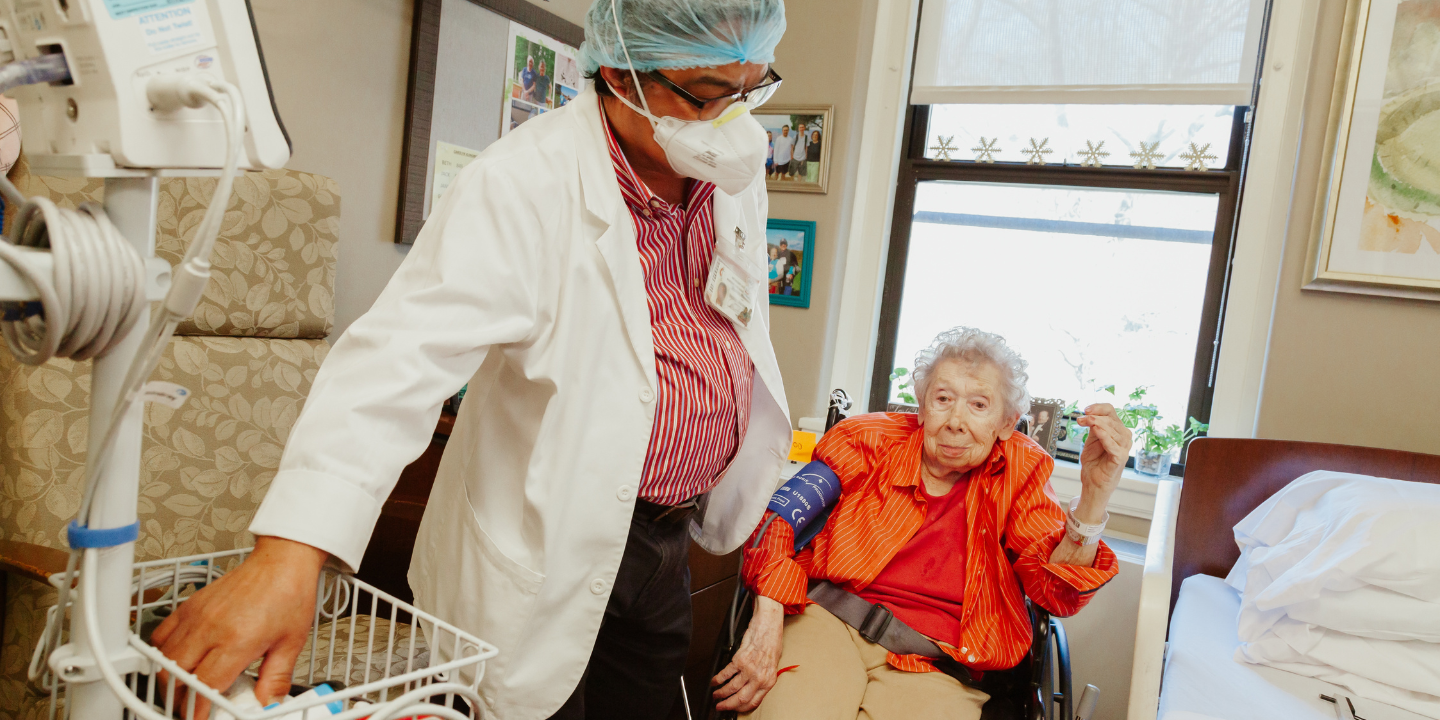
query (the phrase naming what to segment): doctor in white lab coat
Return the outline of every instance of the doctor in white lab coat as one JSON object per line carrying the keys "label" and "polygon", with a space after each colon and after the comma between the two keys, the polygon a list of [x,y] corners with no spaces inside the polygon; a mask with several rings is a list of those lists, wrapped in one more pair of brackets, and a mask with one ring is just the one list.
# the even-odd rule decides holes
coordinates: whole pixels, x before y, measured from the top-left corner
{"label": "doctor in white lab coat", "polygon": [[[531,120],[479,154],[434,207],[412,250],[373,307],[341,336],[321,369],[264,502],[249,528],[259,539],[250,560],[188,601],[152,637],[163,652],[220,688],[262,654],[261,702],[282,693],[309,627],[320,564],[329,558],[357,568],[385,499],[405,466],[427,447],[443,401],[468,381],[468,392],[444,455],[420,530],[409,576],[417,605],[499,647],[500,654],[487,664],[481,690],[490,711],[501,718],[662,718],[675,699],[689,639],[688,573],[683,555],[690,538],[717,555],[737,548],[760,520],[791,440],[786,401],[769,334],[764,278],[767,199],[763,182],[764,132],[736,101],[764,102],[779,79],[768,67],[784,25],[782,0],[622,0],[598,0],[588,16],[585,63],[606,97],[591,89],[564,107]],[[699,508],[654,490],[678,485],[646,470],[666,463],[652,432],[664,428],[684,447],[695,398],[676,398],[686,360],[656,356],[663,343],[651,318],[662,308],[708,319],[695,347],[727,347],[731,378],[711,388],[731,411],[717,450],[691,447],[681,468],[714,467],[692,490]],[[713,256],[676,264],[688,274],[667,286],[638,245],[641,212],[622,195],[621,163],[611,156],[607,132],[659,206],[713,219]],[[692,3],[688,24],[675,20],[674,5]],[[717,186],[700,212],[701,180]],[[698,291],[657,304],[656,292]],[[716,282],[728,282],[725,303],[714,303]],[[723,395],[748,385],[745,398]],[[616,44],[617,25],[629,49]]]}

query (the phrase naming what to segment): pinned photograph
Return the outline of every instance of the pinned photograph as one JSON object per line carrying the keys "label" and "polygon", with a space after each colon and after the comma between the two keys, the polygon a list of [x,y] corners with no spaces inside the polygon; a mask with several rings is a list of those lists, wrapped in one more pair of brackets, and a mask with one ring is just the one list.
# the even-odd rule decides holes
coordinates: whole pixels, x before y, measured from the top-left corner
{"label": "pinned photograph", "polygon": [[[532,118],[547,111],[561,106],[578,95],[577,89],[583,83],[575,57],[578,53],[574,48],[512,21],[510,26],[508,58],[504,97],[508,107],[501,130],[502,136]],[[571,90],[568,98],[561,89],[561,77]]]}
{"label": "pinned photograph", "polygon": [[511,107],[510,109],[508,126],[507,130],[512,130],[532,118],[544,112],[541,108],[525,102],[521,100],[515,99],[510,102]]}
{"label": "pinned photograph", "polygon": [[774,107],[767,105],[754,116],[766,131],[768,143],[766,166],[767,189],[772,190],[823,193],[827,191],[830,153],[830,136],[833,131],[833,106],[788,106]]}
{"label": "pinned photograph", "polygon": [[565,105],[574,100],[579,95],[579,90],[563,85],[557,85],[555,89],[555,105],[557,108]]}
{"label": "pinned photograph", "polygon": [[570,88],[582,88],[583,78],[577,61],[574,56],[561,51],[557,52],[555,60],[556,66],[554,75],[557,86],[566,86]]}

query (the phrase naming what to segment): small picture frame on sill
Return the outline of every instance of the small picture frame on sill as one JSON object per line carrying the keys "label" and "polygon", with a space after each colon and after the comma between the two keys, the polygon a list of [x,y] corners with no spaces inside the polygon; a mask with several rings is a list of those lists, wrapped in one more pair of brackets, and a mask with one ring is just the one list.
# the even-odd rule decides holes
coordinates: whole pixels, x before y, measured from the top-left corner
{"label": "small picture frame on sill", "polygon": [[766,232],[767,252],[766,268],[767,274],[767,290],[770,304],[806,308],[810,307],[811,273],[815,243],[816,225],[814,221],[772,219],[768,219]]}
{"label": "small picture frame on sill", "polygon": [[1053,457],[1056,451],[1057,425],[1063,422],[1062,411],[1066,404],[1063,400],[1036,398],[1032,400],[1025,433],[1035,441],[1049,454]]}
{"label": "small picture frame on sill", "polygon": [[1053,456],[1057,459],[1078,463],[1089,431],[1077,422],[1084,415],[1078,411],[1065,414],[1061,421],[1057,426]]}

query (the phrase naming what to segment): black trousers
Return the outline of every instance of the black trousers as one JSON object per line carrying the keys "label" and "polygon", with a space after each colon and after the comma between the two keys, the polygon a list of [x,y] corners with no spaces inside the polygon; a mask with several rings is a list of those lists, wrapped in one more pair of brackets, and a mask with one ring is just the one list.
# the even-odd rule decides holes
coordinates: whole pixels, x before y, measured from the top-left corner
{"label": "black trousers", "polygon": [[674,704],[688,654],[692,627],[686,518],[673,515],[654,521],[656,506],[640,501],[631,525],[627,545],[585,675],[573,693],[551,720],[663,720]]}

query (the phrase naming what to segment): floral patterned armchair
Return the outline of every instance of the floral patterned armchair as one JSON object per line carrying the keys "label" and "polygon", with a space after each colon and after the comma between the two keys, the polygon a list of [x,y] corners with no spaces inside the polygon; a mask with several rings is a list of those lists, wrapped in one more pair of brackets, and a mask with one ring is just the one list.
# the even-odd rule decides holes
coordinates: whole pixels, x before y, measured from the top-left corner
{"label": "floral patterned armchair", "polygon": [[[181,325],[155,376],[192,389],[191,400],[178,410],[152,403],[145,408],[139,505],[140,533],[136,548],[137,561],[250,546],[254,540],[245,529],[275,473],[285,443],[328,347],[325,338],[333,327],[333,293],[340,204],[337,184],[324,176],[283,170],[246,174],[237,179],[214,254],[212,278],[193,317]],[[0,350],[0,541],[38,553],[65,548],[64,527],[78,509],[86,447],[90,385],[89,364],[57,359],[41,367],[24,366]],[[44,571],[0,576],[5,610],[0,623],[0,720],[37,720],[48,716],[48,698],[26,679],[26,667],[56,593],[34,579]],[[173,264],[182,256],[215,186],[214,178],[163,179],[158,209],[157,254]],[[10,174],[26,195],[46,195],[64,207],[103,199],[103,181],[30,176],[22,165]]]}

